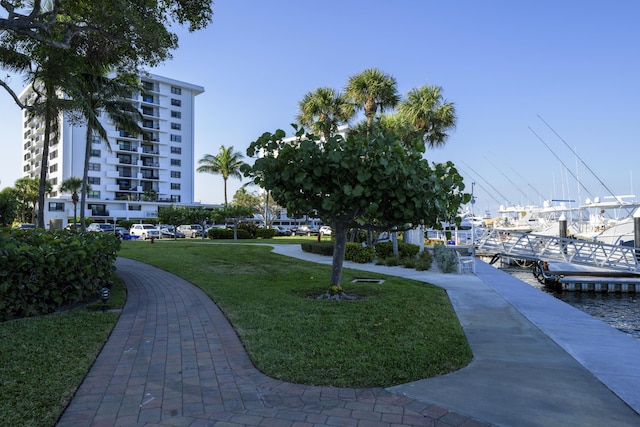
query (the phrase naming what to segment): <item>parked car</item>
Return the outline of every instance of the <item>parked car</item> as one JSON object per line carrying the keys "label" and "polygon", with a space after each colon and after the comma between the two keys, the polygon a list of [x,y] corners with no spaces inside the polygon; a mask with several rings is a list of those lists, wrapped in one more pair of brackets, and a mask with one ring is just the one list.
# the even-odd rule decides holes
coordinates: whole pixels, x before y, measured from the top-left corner
{"label": "parked car", "polygon": [[190,224],[186,225],[179,225],[178,230],[185,234],[186,237],[194,238],[197,237],[201,237],[203,234],[203,229],[201,225],[197,224]]}
{"label": "parked car", "polygon": [[16,229],[26,230],[30,229],[34,229],[37,227],[33,224],[32,224],[22,223],[24,224],[19,224],[14,227]]}
{"label": "parked car", "polygon": [[331,227],[324,225],[326,226],[321,226],[319,230],[319,233],[323,235],[330,235],[332,234],[332,230]]}
{"label": "parked car", "polygon": [[184,233],[183,232],[179,230],[175,230],[175,233],[174,231],[174,227],[172,226],[165,226],[161,228],[160,229],[161,237],[164,238],[184,238],[186,237]]}
{"label": "parked car", "polygon": [[73,224],[75,223],[69,223],[68,225],[63,228],[66,230],[73,230],[80,231],[81,229],[81,224],[79,223]]}
{"label": "parked car", "polygon": [[135,224],[130,228],[129,232],[131,236],[134,236],[145,240],[149,238],[160,238],[161,236],[160,231],[154,225],[150,224]]}
{"label": "parked car", "polygon": [[273,228],[275,231],[275,236],[291,236],[292,234],[291,230],[288,229],[282,226],[274,226],[270,228]]}
{"label": "parked car", "polygon": [[315,227],[311,227],[306,225],[302,225],[297,228],[296,227],[295,232],[294,232],[296,236],[305,236],[318,235],[319,233],[319,229]]}
{"label": "parked car", "polygon": [[116,227],[115,230],[115,235],[120,239],[124,240],[128,240],[130,237],[130,235],[129,230],[123,227]]}
{"label": "parked car", "polygon": [[115,232],[115,228],[112,224],[104,223],[93,223],[88,226],[86,230],[92,232],[109,232],[113,233]]}

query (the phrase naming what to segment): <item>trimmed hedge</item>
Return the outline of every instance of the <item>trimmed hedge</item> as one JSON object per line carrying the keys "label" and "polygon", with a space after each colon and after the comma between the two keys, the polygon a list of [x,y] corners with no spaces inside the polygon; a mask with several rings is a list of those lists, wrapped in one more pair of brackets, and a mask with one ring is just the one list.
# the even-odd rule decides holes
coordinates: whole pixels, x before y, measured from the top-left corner
{"label": "trimmed hedge", "polygon": [[273,238],[275,236],[276,230],[271,228],[258,228],[256,231],[256,238],[269,239]]}
{"label": "trimmed hedge", "polygon": [[51,313],[61,306],[73,304],[86,300],[103,287],[111,287],[111,276],[115,269],[114,265],[121,242],[111,233],[84,233],[62,230],[51,231],[37,230],[1,230],[0,235],[0,321],[16,318]]}
{"label": "trimmed hedge", "polygon": [[364,246],[360,243],[349,242],[346,244],[345,255],[345,260],[351,261],[359,263],[368,263],[373,261],[375,254],[374,248],[368,246]]}
{"label": "trimmed hedge", "polygon": [[[208,238],[213,239],[234,239],[234,229],[227,229],[211,228],[208,233]],[[250,239],[254,238],[248,230],[237,228],[237,239]]]}
{"label": "trimmed hedge", "polygon": [[[418,245],[407,243],[402,242],[398,242],[398,257],[401,259],[414,258],[419,254],[420,248]],[[380,259],[386,259],[393,256],[393,242],[379,242],[381,243],[376,243],[375,248],[376,257]]]}
{"label": "trimmed hedge", "polygon": [[313,242],[304,242],[306,243],[301,243],[301,247],[303,251],[322,255],[331,256],[333,255],[333,243],[329,242],[319,242],[321,243]]}

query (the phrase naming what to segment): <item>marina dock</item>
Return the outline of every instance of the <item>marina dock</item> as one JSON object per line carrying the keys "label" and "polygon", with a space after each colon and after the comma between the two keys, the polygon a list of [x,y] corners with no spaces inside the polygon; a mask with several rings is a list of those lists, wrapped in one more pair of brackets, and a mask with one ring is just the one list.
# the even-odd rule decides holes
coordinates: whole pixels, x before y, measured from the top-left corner
{"label": "marina dock", "polygon": [[640,292],[640,249],[616,245],[608,245],[603,243],[525,233],[512,232],[506,233],[495,230],[489,230],[477,240],[475,245],[476,255],[490,258],[492,264],[500,260],[512,261],[520,264],[524,262],[532,265],[532,272],[538,281],[559,290],[572,291],[607,292]]}

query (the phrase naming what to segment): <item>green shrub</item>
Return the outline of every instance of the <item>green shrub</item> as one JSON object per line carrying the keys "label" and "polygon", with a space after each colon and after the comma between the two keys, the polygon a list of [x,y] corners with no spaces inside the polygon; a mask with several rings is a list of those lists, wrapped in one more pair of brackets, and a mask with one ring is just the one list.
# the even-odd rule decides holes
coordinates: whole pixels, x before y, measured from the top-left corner
{"label": "green shrub", "polygon": [[255,233],[256,238],[269,239],[273,238],[275,236],[276,230],[274,229],[268,228],[257,228],[256,231],[256,235]]}
{"label": "green shrub", "polygon": [[420,253],[415,263],[415,268],[419,271],[423,271],[430,270],[432,266],[433,258],[431,251],[425,250],[421,253]]}
{"label": "green shrub", "polygon": [[345,250],[345,260],[351,261],[359,263],[368,263],[373,261],[375,254],[374,249],[368,246],[363,246],[361,243],[347,242]]}
{"label": "green shrub", "polygon": [[[398,254],[399,258],[403,259],[410,258],[415,258],[419,252],[420,248],[418,245],[407,243],[402,242],[398,242]],[[378,258],[385,259],[393,255],[393,242],[382,242],[375,245],[376,257]]]}
{"label": "green shrub", "polygon": [[453,249],[449,248],[445,245],[441,244],[435,244],[434,247],[434,257],[436,261],[441,272],[446,273],[453,273],[458,271],[458,260],[456,255]]}
{"label": "green shrub", "polygon": [[402,260],[402,263],[405,268],[415,268],[416,264],[417,261],[415,257],[413,258],[406,258]]}
{"label": "green shrub", "polygon": [[[242,222],[237,225],[237,227],[238,231],[242,230],[246,231],[249,235],[251,237],[247,237],[252,239],[257,237],[257,231],[259,230],[258,225],[254,222]],[[240,239],[240,235],[238,235],[239,240]],[[243,239],[246,237],[242,237]]]}
{"label": "green shrub", "polygon": [[390,266],[396,266],[400,265],[400,258],[392,255],[385,258],[385,265]]}
{"label": "green shrub", "polygon": [[303,251],[327,256],[333,256],[333,242],[305,242],[300,244]]}
{"label": "green shrub", "polygon": [[87,299],[103,287],[111,287],[111,275],[115,269],[114,264],[121,242],[111,233],[82,233],[64,230],[49,231],[39,230],[5,230],[0,233],[0,321],[16,318],[50,313],[60,306],[73,304]]}
{"label": "green shrub", "polygon": [[213,239],[233,239],[233,230],[229,229],[215,228],[211,228],[208,232],[208,238]]}

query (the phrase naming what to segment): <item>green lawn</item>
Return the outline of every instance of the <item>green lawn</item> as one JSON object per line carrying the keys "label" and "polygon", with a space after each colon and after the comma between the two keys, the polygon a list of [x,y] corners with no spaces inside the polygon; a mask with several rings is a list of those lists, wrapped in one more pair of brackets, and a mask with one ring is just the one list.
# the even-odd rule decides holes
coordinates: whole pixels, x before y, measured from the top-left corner
{"label": "green lawn", "polygon": [[[388,386],[454,371],[468,364],[473,356],[445,292],[439,288],[413,281],[364,273],[345,269],[342,282],[348,292],[362,297],[355,301],[327,301],[312,298],[328,289],[330,267],[301,261],[271,253],[268,247],[247,244],[243,241],[213,244],[209,240],[183,239],[176,241],[162,239],[154,242],[124,241],[119,255],[150,263],[179,275],[205,290],[223,310],[238,332],[256,366],[267,375],[296,383],[353,387]],[[92,305],[42,317],[0,322],[0,425],[48,427],[53,425],[79,385],[117,320],[118,312],[102,312],[100,301]],[[115,283],[109,307],[122,306],[126,294],[121,283]],[[351,284],[350,280],[361,277],[386,279],[383,284]],[[273,243],[309,241],[316,237],[274,238]]]}
{"label": "green lawn", "polygon": [[312,298],[328,289],[331,266],[315,264],[271,253],[270,247],[234,243],[213,244],[187,239],[178,241],[156,241],[154,245],[141,242],[124,242],[120,255],[149,263],[179,275],[203,289],[221,308],[237,330],[255,365],[268,375],[297,383],[353,387],[388,386],[446,373],[464,367],[471,359],[470,349],[445,292],[440,288],[419,282],[388,276],[383,284],[349,283],[354,279],[372,275],[346,268],[342,277],[345,290],[362,298],[355,301],[326,301]]}

